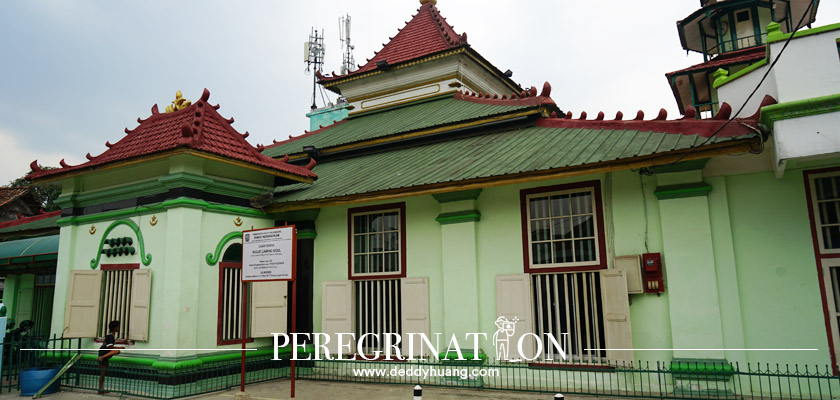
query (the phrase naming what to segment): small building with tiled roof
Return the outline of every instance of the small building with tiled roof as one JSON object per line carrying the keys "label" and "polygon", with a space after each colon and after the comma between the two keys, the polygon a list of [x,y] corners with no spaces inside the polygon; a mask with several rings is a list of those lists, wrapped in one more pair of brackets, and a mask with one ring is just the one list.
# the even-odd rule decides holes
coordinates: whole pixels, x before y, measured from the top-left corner
{"label": "small building with tiled roof", "polygon": [[[630,372],[666,374],[666,380],[643,390],[660,397],[755,396],[768,394],[762,388],[745,391],[737,379],[754,379],[740,368],[758,363],[821,364],[838,373],[829,342],[840,341],[828,318],[834,263],[814,274],[815,245],[827,261],[840,245],[838,153],[798,159],[779,175],[774,161],[776,129],[766,124],[781,92],[765,92],[749,101],[718,102],[710,115],[696,97],[682,103],[681,115],[670,115],[663,109],[606,115],[598,110],[567,110],[549,83],[522,88],[468,45],[465,34],[455,31],[432,0],[421,0],[421,8],[377,54],[354,72],[319,76],[322,86],[347,98],[343,114],[306,132],[283,132],[271,145],[252,147],[207,101],[207,92],[193,105],[178,95],[165,114],[153,107],[152,115],[102,154],[81,165],[45,171],[33,167],[32,181],[57,181],[62,185],[59,252],[52,331],[92,347],[110,319],[124,321],[123,338],[136,340],[134,351],[114,358],[110,368],[148,373],[172,396],[222,388],[239,366],[230,350],[247,345],[249,379],[285,376],[289,347],[283,347],[281,360],[271,360],[273,332],[311,334],[321,356],[349,351],[356,360],[396,361],[382,352],[398,348],[403,356],[426,357],[423,366],[446,368],[456,353],[477,368],[517,368],[509,380],[439,381],[443,385],[557,392],[576,386],[582,394],[627,395],[636,383],[598,384]],[[292,224],[296,226],[296,302],[292,311],[285,282],[242,283],[242,231]],[[308,360],[303,370],[315,379],[353,380],[347,360]],[[693,76],[755,54],[720,50],[717,58],[670,75],[693,82]],[[203,381],[201,390],[187,384],[210,369],[225,379]],[[693,20],[681,24],[689,48],[696,45]],[[702,3],[712,11],[747,3],[731,1]],[[820,349],[807,352],[764,352],[756,349]],[[338,333],[363,338],[348,347]],[[422,335],[443,340],[415,345]],[[387,364],[398,370],[416,365],[409,362]],[[814,110],[798,102],[803,118]],[[569,368],[593,378],[584,383]],[[403,338],[391,347],[383,338]]]}
{"label": "small building with tiled roof", "polygon": [[[219,294],[243,296],[239,289],[240,269],[219,268],[232,258],[241,257],[241,245],[230,246],[241,230],[273,227],[276,220],[252,204],[252,200],[284,184],[311,184],[317,180],[312,161],[299,166],[261,154],[264,146],[247,143],[248,132],[240,133],[232,126],[234,119],[220,116],[219,107],[208,102],[210,93],[206,89],[195,103],[183,98],[180,92],[165,112],[153,105],[150,117],[138,120],[139,125],[106,143],[106,151],[77,166],[60,161],[60,169],[40,169],[36,160],[27,179],[34,183],[55,182],[63,189],[57,201],[61,211],[27,223],[33,230],[41,224],[54,225],[60,234],[54,237],[59,253],[56,270],[56,312],[50,322],[51,331],[66,338],[83,338],[83,347],[91,347],[107,334],[109,321],[121,321],[120,339],[131,340],[138,354],[162,359],[193,360],[205,351],[196,349],[239,347],[240,321],[217,313],[219,303],[230,313],[240,313],[243,305],[241,296],[235,305],[219,298]],[[268,282],[250,287],[248,301],[253,310],[277,310],[285,314],[286,282]],[[277,325],[250,327],[251,337],[285,329],[286,319],[273,318]],[[16,232],[17,226],[0,226],[0,234]],[[194,349],[163,352],[146,352],[142,349]],[[261,338],[254,345],[267,346],[271,340]]]}
{"label": "small building with tiled roof", "polygon": [[42,206],[35,198],[30,187],[0,187],[0,221],[6,221],[18,219],[24,216],[36,215]]}

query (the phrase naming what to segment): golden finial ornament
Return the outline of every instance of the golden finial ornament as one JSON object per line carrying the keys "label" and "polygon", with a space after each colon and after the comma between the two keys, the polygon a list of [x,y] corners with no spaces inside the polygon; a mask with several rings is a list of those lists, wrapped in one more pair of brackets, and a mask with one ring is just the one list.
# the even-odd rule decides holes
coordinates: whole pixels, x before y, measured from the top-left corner
{"label": "golden finial ornament", "polygon": [[166,113],[170,113],[181,110],[191,105],[191,101],[186,99],[182,97],[181,91],[180,90],[176,92],[176,97],[172,104],[166,107]]}

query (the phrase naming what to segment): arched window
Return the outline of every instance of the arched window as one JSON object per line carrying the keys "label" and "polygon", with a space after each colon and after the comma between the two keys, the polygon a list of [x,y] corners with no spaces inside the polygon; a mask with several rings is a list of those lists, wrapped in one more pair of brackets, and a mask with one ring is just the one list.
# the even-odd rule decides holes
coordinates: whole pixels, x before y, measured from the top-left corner
{"label": "arched window", "polygon": [[226,250],[223,256],[221,261],[224,262],[237,263],[241,263],[242,259],[242,245],[238,243],[234,243]]}
{"label": "arched window", "polygon": [[[243,299],[248,297],[248,285],[243,285],[241,281],[242,263],[242,244],[234,243],[226,250],[219,265],[219,291],[217,345],[241,343],[243,318],[242,313]],[[244,319],[247,324],[247,311]],[[246,341],[250,341],[246,333]]]}

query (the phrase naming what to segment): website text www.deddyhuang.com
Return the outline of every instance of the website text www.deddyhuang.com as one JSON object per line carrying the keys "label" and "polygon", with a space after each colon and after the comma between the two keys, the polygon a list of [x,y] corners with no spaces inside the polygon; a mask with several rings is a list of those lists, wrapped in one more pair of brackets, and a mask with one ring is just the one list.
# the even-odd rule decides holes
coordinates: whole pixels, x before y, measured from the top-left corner
{"label": "website text www.deddyhuang.com", "polygon": [[353,368],[352,373],[354,377],[386,378],[417,378],[414,380],[426,380],[438,378],[459,378],[463,380],[490,377],[500,377],[500,370],[496,368],[439,368],[428,366],[413,366],[405,368],[401,366],[396,366],[392,368]]}

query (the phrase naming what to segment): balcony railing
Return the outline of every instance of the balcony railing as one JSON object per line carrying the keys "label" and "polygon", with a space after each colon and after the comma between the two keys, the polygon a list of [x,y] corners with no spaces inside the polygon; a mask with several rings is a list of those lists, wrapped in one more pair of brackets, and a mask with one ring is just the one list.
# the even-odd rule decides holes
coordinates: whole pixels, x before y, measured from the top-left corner
{"label": "balcony railing", "polygon": [[715,46],[706,51],[707,56],[712,56],[746,48],[752,47],[766,43],[766,33],[763,34],[743,37],[732,40],[728,40],[720,42]]}

